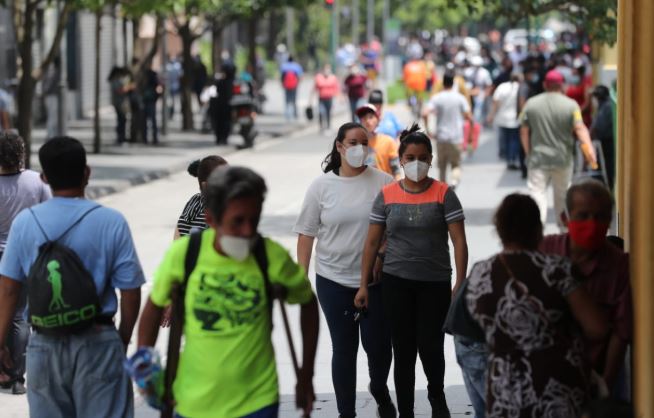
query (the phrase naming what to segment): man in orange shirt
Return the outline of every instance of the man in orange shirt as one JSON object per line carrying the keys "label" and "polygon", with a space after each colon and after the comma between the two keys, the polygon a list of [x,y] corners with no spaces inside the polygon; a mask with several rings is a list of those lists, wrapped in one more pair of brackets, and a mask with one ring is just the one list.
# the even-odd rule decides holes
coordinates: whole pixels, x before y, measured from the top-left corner
{"label": "man in orange shirt", "polygon": [[396,142],[390,137],[384,134],[378,133],[376,131],[380,121],[379,115],[375,106],[371,104],[367,104],[356,109],[356,116],[360,119],[362,124],[370,134],[368,145],[369,149],[368,159],[366,162],[367,165],[374,167],[391,175],[398,179],[400,178],[400,167],[398,149]]}

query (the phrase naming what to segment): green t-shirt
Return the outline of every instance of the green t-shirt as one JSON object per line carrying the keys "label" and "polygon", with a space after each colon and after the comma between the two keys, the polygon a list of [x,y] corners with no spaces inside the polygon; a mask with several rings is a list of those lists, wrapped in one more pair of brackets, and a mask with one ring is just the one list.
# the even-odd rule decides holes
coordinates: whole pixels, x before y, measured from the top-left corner
{"label": "green t-shirt", "polygon": [[530,127],[530,150],[528,158],[528,167],[538,169],[551,169],[567,167],[572,164],[574,144],[575,140],[573,130],[576,123],[583,123],[580,108],[575,101],[560,93],[546,92],[533,97],[527,101],[521,115],[521,124]]}
{"label": "green t-shirt", "polygon": [[[270,325],[264,280],[253,255],[242,262],[221,255],[214,248],[215,230],[204,230],[197,264],[188,281],[185,299],[184,345],[173,390],[179,414],[192,418],[234,418],[243,416],[279,401],[276,365],[270,335]],[[286,250],[267,238],[265,244],[269,265],[269,281],[287,287],[287,303],[308,303],[313,296],[311,285],[303,269],[293,261]],[[163,307],[170,303],[171,283],[183,280],[184,260],[189,241],[189,237],[183,237],[172,244],[155,275],[151,299],[156,306]]]}

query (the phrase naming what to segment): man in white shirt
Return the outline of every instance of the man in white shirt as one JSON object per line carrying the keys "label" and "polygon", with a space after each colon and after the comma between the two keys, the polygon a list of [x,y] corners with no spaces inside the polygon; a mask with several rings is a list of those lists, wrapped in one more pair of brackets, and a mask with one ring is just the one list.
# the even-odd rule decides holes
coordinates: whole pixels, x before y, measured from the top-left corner
{"label": "man in white shirt", "polygon": [[464,119],[472,122],[469,103],[462,94],[453,89],[454,81],[454,74],[448,71],[443,77],[443,91],[432,97],[423,111],[425,130],[429,133],[429,116],[432,114],[436,116],[436,126],[435,137],[437,145],[437,157],[440,181],[447,182],[446,175],[448,164],[452,169],[452,177],[449,183],[451,187],[456,187],[459,183],[461,172],[460,166],[461,154],[461,147],[464,137]]}
{"label": "man in white shirt", "polygon": [[487,119],[489,125],[493,123],[499,128],[498,133],[498,138],[500,153],[501,156],[505,156],[508,170],[516,170],[524,165],[524,159],[520,159],[520,140],[518,114],[518,101],[521,78],[519,74],[512,74],[510,81],[500,84],[496,89],[493,95],[493,103]]}

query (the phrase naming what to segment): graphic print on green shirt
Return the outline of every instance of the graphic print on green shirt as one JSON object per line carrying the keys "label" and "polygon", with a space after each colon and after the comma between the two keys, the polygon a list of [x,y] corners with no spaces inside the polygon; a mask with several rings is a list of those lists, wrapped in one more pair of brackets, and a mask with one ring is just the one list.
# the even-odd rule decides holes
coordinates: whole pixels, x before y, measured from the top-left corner
{"label": "graphic print on green shirt", "polygon": [[[225,418],[240,417],[278,402],[278,387],[275,358],[271,338],[264,278],[252,254],[243,263],[222,255],[214,249],[215,231],[209,228],[202,233],[202,241],[196,265],[188,280],[185,299],[184,345],[173,388],[177,411],[180,415],[196,418]],[[313,296],[310,284],[303,269],[293,261],[286,250],[267,238],[265,244],[269,265],[268,271],[271,284],[280,284],[287,289],[286,303],[308,303]],[[183,280],[184,260],[189,241],[189,236],[178,239],[172,244],[155,274],[153,288],[150,298],[155,305],[162,307],[169,304],[172,284]]]}

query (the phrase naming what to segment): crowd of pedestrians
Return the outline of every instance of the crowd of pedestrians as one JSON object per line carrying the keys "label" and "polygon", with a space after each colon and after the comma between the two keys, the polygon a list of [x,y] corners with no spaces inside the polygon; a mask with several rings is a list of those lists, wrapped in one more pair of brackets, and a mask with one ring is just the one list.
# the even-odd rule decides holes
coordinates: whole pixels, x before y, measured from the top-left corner
{"label": "crowd of pedestrians", "polygon": [[[444,391],[444,330],[455,335],[455,350],[476,416],[547,416],[548,411],[564,411],[562,416],[577,417],[602,393],[614,399],[629,399],[628,369],[625,362],[633,325],[627,254],[605,238],[612,218],[612,192],[597,180],[587,180],[564,187],[558,213],[564,234],[543,237],[543,215],[538,201],[518,193],[505,198],[493,219],[504,249],[497,255],[474,265],[469,274],[464,208],[457,197],[454,185],[428,176],[432,162],[454,165],[465,120],[474,119],[465,96],[455,91],[455,74],[445,73],[441,92],[428,101],[423,115],[437,115],[437,153],[446,163],[435,157],[431,138],[416,125],[400,133],[397,140],[379,132],[381,92],[371,91],[370,103],[355,109],[359,121],[341,125],[322,167],[324,172],[308,189],[293,232],[297,233],[297,264],[280,245],[256,232],[266,191],[265,180],[249,169],[229,166],[220,156],[210,155],[189,166],[189,173],[197,178],[200,191],[190,198],[177,221],[175,239],[155,275],[138,330],[138,347],[154,347],[160,327],[182,320],[186,340],[172,388],[179,416],[276,417],[279,409],[276,371],[270,333],[271,285],[284,287],[283,300],[300,304],[303,347],[298,379],[298,407],[310,413],[314,398],[312,380],[318,331],[318,303],[326,318],[332,345],[332,375],[339,417],[356,416],[356,360],[360,340],[368,356],[370,387],[380,417],[414,417],[415,363],[419,354],[428,383],[428,397],[434,417],[450,417]],[[139,312],[144,278],[127,223],[119,213],[82,198],[90,173],[83,145],[69,137],[55,137],[38,150],[43,175],[22,168],[23,142],[15,133],[0,136],[3,199],[0,274],[0,382],[17,394],[27,391],[31,416],[89,416],[100,407],[111,416],[133,416],[133,391],[122,362]],[[533,100],[524,105],[522,126],[546,132],[553,119],[561,134],[570,136],[584,123],[576,119],[576,109],[561,94],[557,71],[546,75],[544,87],[558,89],[535,97],[555,101],[566,117],[551,116]],[[170,310],[170,301],[178,297],[179,282],[186,308],[181,319]],[[317,299],[313,294],[307,275],[312,255],[315,260]],[[393,359],[397,405],[393,404],[387,384]],[[529,156],[538,143],[530,129],[522,139]],[[557,141],[554,133],[541,133],[545,140]],[[453,143],[438,141],[450,134]],[[113,324],[119,308],[121,323]],[[502,111],[500,102],[490,115]]]}

